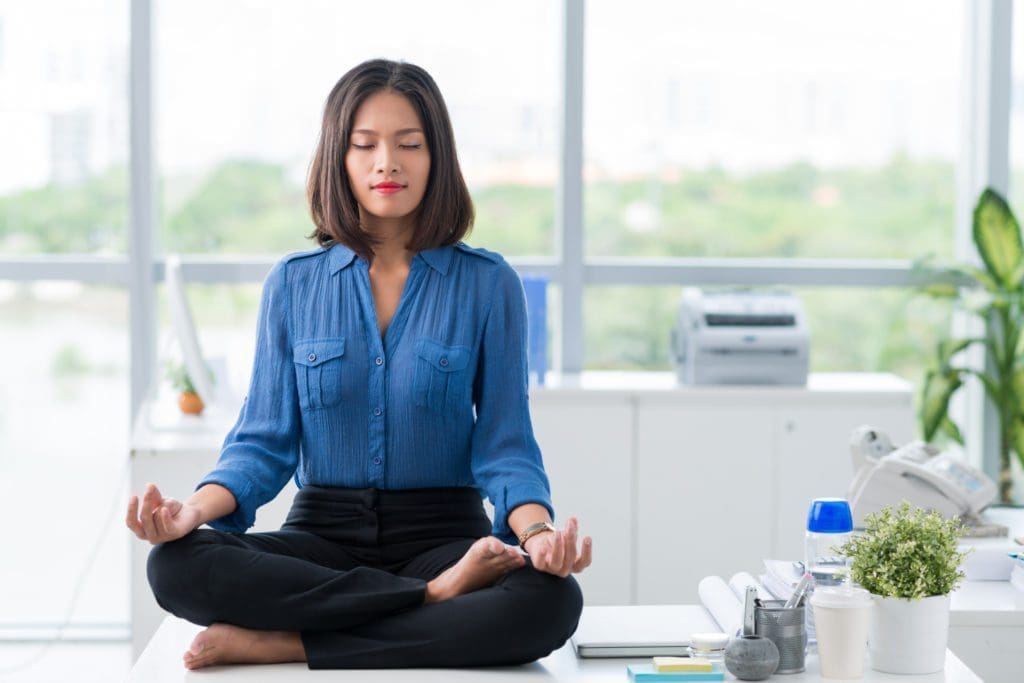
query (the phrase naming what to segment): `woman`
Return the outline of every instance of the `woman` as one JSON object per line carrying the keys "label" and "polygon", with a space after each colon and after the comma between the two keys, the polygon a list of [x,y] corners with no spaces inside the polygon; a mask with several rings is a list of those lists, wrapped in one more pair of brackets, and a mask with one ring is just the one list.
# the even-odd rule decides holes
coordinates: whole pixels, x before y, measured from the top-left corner
{"label": "woman", "polygon": [[[576,627],[583,600],[573,576],[591,563],[592,543],[588,536],[578,547],[578,520],[570,517],[562,530],[554,528],[549,486],[531,426],[527,400],[525,304],[520,279],[499,255],[461,243],[473,221],[473,207],[459,167],[449,116],[438,87],[424,70],[411,64],[372,59],[345,73],[327,98],[319,143],[309,173],[308,196],[320,249],[288,256],[275,265],[264,284],[251,386],[237,422],[227,436],[216,467],[185,503],[163,497],[153,484],[129,501],[127,526],[153,545],[146,572],[159,605],[178,616],[209,627],[198,635],[182,658],[189,669],[230,662],[307,661],[310,668],[471,666],[530,662],[562,646]],[[274,498],[292,475],[300,487],[281,531],[246,534],[258,507]],[[493,525],[483,511],[481,490],[494,505]]]}

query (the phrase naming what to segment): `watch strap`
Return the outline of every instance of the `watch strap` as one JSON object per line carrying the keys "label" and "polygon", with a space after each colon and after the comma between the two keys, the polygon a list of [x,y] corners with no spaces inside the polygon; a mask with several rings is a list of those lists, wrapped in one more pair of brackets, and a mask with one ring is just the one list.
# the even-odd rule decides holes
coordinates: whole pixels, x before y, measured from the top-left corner
{"label": "watch strap", "polygon": [[536,535],[549,531],[557,531],[557,529],[551,524],[547,522],[539,522],[529,525],[519,536],[519,544],[522,550],[526,553],[525,543],[526,541]]}

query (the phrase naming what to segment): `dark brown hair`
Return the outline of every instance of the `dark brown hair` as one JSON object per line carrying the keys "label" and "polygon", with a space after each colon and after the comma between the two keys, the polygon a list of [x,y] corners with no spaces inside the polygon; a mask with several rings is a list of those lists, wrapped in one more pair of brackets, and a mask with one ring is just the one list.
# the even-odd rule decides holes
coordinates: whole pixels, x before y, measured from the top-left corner
{"label": "dark brown hair", "polygon": [[316,228],[308,237],[316,239],[321,246],[336,242],[347,246],[365,259],[370,256],[377,241],[360,226],[358,204],[352,192],[344,161],[350,138],[355,112],[368,97],[383,90],[391,90],[405,96],[415,109],[422,123],[431,160],[428,180],[423,198],[417,210],[416,229],[406,248],[417,251],[458,243],[470,231],[474,218],[474,207],[459,166],[450,118],[441,93],[431,76],[422,68],[412,64],[381,59],[362,62],[342,76],[330,93],[325,104],[320,136],[308,175],[307,194],[311,215]]}

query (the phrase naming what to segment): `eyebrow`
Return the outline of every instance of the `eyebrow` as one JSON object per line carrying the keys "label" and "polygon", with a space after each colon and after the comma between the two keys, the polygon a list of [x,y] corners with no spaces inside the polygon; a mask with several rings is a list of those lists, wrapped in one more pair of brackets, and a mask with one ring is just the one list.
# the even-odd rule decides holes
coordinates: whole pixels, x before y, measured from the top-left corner
{"label": "eyebrow", "polygon": [[[422,133],[422,129],[418,128],[407,128],[396,131],[396,135],[400,135],[417,132]],[[371,135],[377,135],[376,131],[368,129],[358,129],[351,132],[354,133],[359,133]]]}

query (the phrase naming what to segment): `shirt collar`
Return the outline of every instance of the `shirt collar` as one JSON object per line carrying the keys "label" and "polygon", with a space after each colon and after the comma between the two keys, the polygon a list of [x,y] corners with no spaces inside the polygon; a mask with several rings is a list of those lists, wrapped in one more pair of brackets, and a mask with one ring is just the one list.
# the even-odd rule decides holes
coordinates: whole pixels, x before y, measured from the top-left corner
{"label": "shirt collar", "polygon": [[355,259],[355,252],[343,244],[337,243],[329,248],[329,259],[330,271],[332,275],[346,267]]}
{"label": "shirt collar", "polygon": [[[454,253],[454,246],[442,246],[422,251],[418,254],[426,263],[443,275],[447,275]],[[332,275],[350,265],[356,257],[355,252],[343,244],[337,243],[329,247],[329,259],[330,271]]]}
{"label": "shirt collar", "polygon": [[446,275],[450,267],[454,252],[454,247],[450,246],[443,246],[422,251],[418,254],[426,263],[443,275]]}

